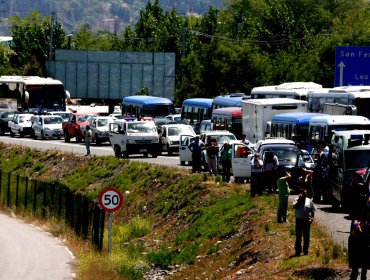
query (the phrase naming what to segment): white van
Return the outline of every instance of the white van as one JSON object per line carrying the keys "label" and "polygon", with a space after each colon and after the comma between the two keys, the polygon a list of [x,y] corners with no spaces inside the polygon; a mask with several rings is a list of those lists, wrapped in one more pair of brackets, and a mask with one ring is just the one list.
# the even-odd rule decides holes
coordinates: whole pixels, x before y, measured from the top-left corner
{"label": "white van", "polygon": [[120,157],[122,156],[127,157],[131,154],[143,154],[146,158],[150,153],[154,159],[158,156],[160,150],[159,143],[159,136],[154,121],[133,121],[117,120],[109,124],[109,139],[114,151],[116,157]]}

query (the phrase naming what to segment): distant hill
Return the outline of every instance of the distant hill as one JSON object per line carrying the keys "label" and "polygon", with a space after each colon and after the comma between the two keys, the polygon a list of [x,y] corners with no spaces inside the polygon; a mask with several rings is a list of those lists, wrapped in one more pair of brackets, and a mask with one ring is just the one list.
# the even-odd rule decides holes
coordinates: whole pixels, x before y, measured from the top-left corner
{"label": "distant hill", "polygon": [[[50,15],[54,12],[56,12],[57,19],[67,30],[71,32],[79,29],[81,25],[87,24],[95,30],[106,30],[118,32],[129,25],[134,25],[138,19],[140,14],[140,10],[145,8],[149,0],[54,0],[34,0],[30,1],[20,0],[0,0],[0,14],[1,20],[0,27],[3,35],[7,35],[7,17],[17,15],[23,17],[29,14],[29,12],[37,10],[43,15]],[[189,13],[202,15],[207,11],[211,5],[216,8],[223,8],[223,0],[159,0],[160,5],[164,11],[170,11],[174,8],[179,15],[184,15]],[[150,1],[154,4],[154,0]]]}

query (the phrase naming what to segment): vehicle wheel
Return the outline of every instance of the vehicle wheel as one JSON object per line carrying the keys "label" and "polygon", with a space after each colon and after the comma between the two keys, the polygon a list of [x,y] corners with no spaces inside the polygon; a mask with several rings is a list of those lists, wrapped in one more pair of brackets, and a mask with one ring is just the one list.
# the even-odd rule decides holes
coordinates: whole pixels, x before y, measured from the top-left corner
{"label": "vehicle wheel", "polygon": [[0,136],[4,135],[4,131],[1,127],[0,130]]}
{"label": "vehicle wheel", "polygon": [[24,136],[25,136],[23,132],[24,131],[19,131],[19,134],[22,139]]}
{"label": "vehicle wheel", "polygon": [[43,131],[41,131],[41,140],[45,140],[45,136]]}
{"label": "vehicle wheel", "polygon": [[64,133],[64,139],[66,143],[69,143],[70,142],[70,138],[66,130]]}
{"label": "vehicle wheel", "polygon": [[32,137],[33,139],[37,139],[37,137],[35,133],[33,133]]}
{"label": "vehicle wheel", "polygon": [[235,183],[240,183],[240,178],[239,177],[235,177],[234,179]]}
{"label": "vehicle wheel", "polygon": [[168,144],[167,146],[167,151],[169,156],[172,156],[173,154],[172,148],[171,150]]}
{"label": "vehicle wheel", "polygon": [[181,161],[180,163],[183,167],[185,165],[185,161]]}
{"label": "vehicle wheel", "polygon": [[98,146],[102,144],[101,138],[100,140],[97,136],[96,141],[96,145],[98,145]]}
{"label": "vehicle wheel", "polygon": [[11,130],[10,135],[12,137],[16,136],[15,135]]}
{"label": "vehicle wheel", "polygon": [[128,158],[129,157],[129,153],[127,152],[123,152],[123,157]]}
{"label": "vehicle wheel", "polygon": [[154,154],[152,154],[153,159],[154,158],[157,158],[158,156],[158,154],[156,153]]}
{"label": "vehicle wheel", "polygon": [[76,134],[75,139],[76,137],[76,142],[79,143],[83,142],[82,141],[82,139],[80,135],[78,134]]}
{"label": "vehicle wheel", "polygon": [[122,155],[121,148],[118,146],[114,146],[114,151],[115,157],[119,158],[123,156]]}
{"label": "vehicle wheel", "polygon": [[146,159],[148,157],[148,153],[144,153],[143,155]]}

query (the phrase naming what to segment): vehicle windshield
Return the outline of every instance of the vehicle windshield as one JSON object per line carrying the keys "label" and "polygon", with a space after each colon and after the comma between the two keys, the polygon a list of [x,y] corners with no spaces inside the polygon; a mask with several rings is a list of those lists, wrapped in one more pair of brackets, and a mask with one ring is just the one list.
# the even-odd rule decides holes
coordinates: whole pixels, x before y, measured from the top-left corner
{"label": "vehicle windshield", "polygon": [[281,146],[265,147],[263,152],[262,153],[266,152],[266,150],[271,149],[274,155],[276,155],[279,161],[287,161],[296,162],[297,158],[297,155],[300,154],[299,150],[296,146],[292,145],[287,145],[285,146]]}
{"label": "vehicle windshield", "polygon": [[365,150],[361,149],[359,150],[345,150],[344,153],[344,157],[345,169],[361,169],[366,168],[369,166],[370,162],[370,150]]}
{"label": "vehicle windshield", "polygon": [[128,123],[127,125],[128,133],[148,133],[155,132],[156,130],[156,128],[154,122],[148,121],[147,122],[133,123]]}
{"label": "vehicle windshield", "polygon": [[187,135],[191,135],[195,134],[192,128],[188,126],[183,126],[181,127],[169,127],[168,130],[168,136],[177,136],[182,134]]}
{"label": "vehicle windshield", "polygon": [[215,139],[218,144],[225,143],[223,142],[228,142],[233,140],[237,140],[235,136],[236,135],[230,134],[226,134],[228,135],[213,135],[208,137]]}
{"label": "vehicle windshield", "polygon": [[50,117],[44,118],[44,124],[59,124],[63,122],[63,119],[59,116],[57,117]]}

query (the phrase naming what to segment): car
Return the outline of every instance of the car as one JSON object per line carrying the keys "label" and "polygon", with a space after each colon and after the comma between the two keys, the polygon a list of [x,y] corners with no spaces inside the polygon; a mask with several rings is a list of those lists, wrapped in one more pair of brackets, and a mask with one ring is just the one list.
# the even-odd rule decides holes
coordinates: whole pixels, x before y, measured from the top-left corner
{"label": "car", "polygon": [[4,135],[6,132],[10,132],[10,127],[9,129],[8,123],[13,117],[14,115],[18,113],[18,111],[16,110],[9,110],[7,109],[3,110],[4,109],[0,110],[0,135]]}
{"label": "car", "polygon": [[168,115],[164,118],[167,119],[168,119],[173,122],[181,124],[182,123],[183,123],[181,119],[181,114],[171,114],[173,115]]}
{"label": "car", "polygon": [[68,121],[69,118],[72,113],[73,112],[63,111],[51,111],[46,114],[51,115],[57,115],[62,117],[64,121]]}
{"label": "car", "polygon": [[[232,174],[236,183],[241,183],[246,180],[248,182],[251,176],[251,161],[254,154],[254,150],[248,145],[244,143],[237,142],[233,142],[231,145],[232,152],[231,169]],[[218,161],[218,169],[220,175],[222,172],[222,164],[221,157],[219,156]],[[219,155],[220,153],[221,156],[221,153],[224,148],[225,143],[221,144]]]}
{"label": "car", "polygon": [[159,134],[160,138],[159,137],[161,151],[165,151],[169,154],[167,155],[171,155],[175,152],[179,152],[180,135],[188,135],[195,136],[195,132],[191,126],[190,125],[182,124],[168,124],[166,125],[162,125],[159,130]]}
{"label": "car", "polygon": [[[106,116],[96,116],[91,118],[90,123],[90,128],[92,132],[92,138],[96,143],[96,145],[100,145],[104,142],[109,142],[109,124],[114,122],[118,118]],[[82,132],[84,132],[84,128],[87,128],[85,127],[81,127]]]}
{"label": "car", "polygon": [[275,137],[273,138],[267,138],[263,140],[259,140],[256,144],[255,142],[255,148],[254,148],[258,153],[262,146],[271,144],[286,145],[292,145],[296,146],[296,143],[293,141],[285,138],[279,137]]}
{"label": "car", "polygon": [[63,119],[61,116],[57,115],[42,115],[40,116],[35,116],[32,121],[33,136],[36,140],[38,137],[42,139],[51,138],[55,138],[59,139],[63,137],[64,133],[63,132],[62,125]]}
{"label": "car", "polygon": [[162,117],[160,118],[155,118],[154,120],[155,124],[158,129],[163,125],[170,124],[176,124],[176,122],[167,118]]}
{"label": "car", "polygon": [[25,137],[23,136],[28,135],[32,136],[33,134],[32,124],[31,119],[34,115],[29,113],[17,113],[19,114],[14,114],[13,118],[8,122],[8,126],[10,130],[10,136],[13,137],[17,134],[21,137]]}
{"label": "car", "polygon": [[278,172],[277,176],[279,177],[284,175],[287,167],[288,168],[289,168],[296,165],[298,157],[301,153],[301,152],[297,146],[295,145],[293,141],[292,140],[293,144],[285,143],[286,144],[280,143],[275,143],[265,144],[261,145],[257,151],[260,155],[261,159],[264,160],[266,152],[267,151],[271,150],[273,153],[278,159],[279,163]]}

